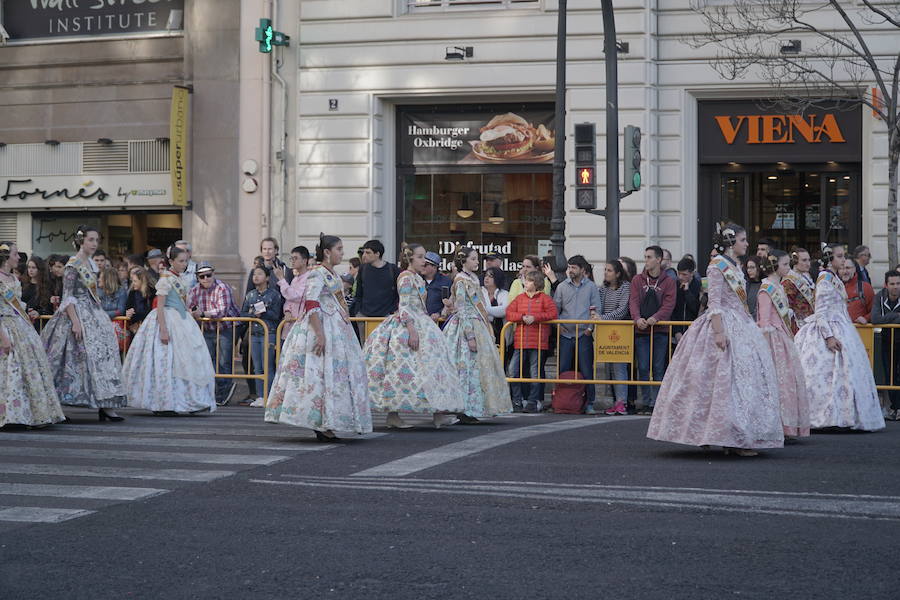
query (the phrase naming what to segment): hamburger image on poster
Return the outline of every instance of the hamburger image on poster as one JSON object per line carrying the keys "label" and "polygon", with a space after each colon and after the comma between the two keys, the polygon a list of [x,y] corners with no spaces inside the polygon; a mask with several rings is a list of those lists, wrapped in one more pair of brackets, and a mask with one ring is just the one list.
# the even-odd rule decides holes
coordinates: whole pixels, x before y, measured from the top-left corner
{"label": "hamburger image on poster", "polygon": [[542,124],[535,127],[521,116],[510,112],[493,117],[480,131],[479,139],[470,141],[473,155],[483,161],[499,162],[514,161],[541,162],[552,159],[555,141],[552,132]]}

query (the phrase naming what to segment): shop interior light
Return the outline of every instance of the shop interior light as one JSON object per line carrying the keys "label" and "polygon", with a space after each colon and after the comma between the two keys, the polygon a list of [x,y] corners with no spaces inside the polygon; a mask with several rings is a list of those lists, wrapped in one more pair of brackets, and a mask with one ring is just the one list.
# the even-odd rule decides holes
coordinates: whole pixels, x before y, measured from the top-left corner
{"label": "shop interior light", "polygon": [[502,224],[505,220],[503,216],[500,213],[500,205],[498,201],[494,206],[493,214],[488,219],[489,223],[496,225]]}
{"label": "shop interior light", "polygon": [[57,140],[53,139],[49,139],[44,141],[45,144],[52,146],[57,146],[61,143]]}
{"label": "shop interior light", "polygon": [[459,217],[463,219],[468,219],[474,215],[474,210],[470,208],[469,199],[469,193],[462,193],[462,203],[456,212]]}
{"label": "shop interior light", "polygon": [[766,178],[769,180],[777,180],[779,176],[771,175]]}
{"label": "shop interior light", "polygon": [[829,179],[829,183],[835,183],[837,179],[831,178]]}
{"label": "shop interior light", "polygon": [[849,180],[852,178],[848,175],[843,177],[844,180]]}
{"label": "shop interior light", "polygon": [[103,145],[109,145],[113,144],[113,140],[109,138],[101,138],[97,139],[97,143]]}

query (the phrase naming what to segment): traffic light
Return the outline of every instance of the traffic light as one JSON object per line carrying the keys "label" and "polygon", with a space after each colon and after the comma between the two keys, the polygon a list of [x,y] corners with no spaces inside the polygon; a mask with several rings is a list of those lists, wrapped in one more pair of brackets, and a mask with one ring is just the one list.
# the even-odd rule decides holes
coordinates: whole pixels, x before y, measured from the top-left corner
{"label": "traffic light", "polygon": [[290,36],[278,31],[274,30],[271,19],[261,18],[259,27],[255,29],[255,40],[259,42],[259,52],[264,53],[271,53],[273,46],[289,46]]}
{"label": "traffic light", "polygon": [[640,172],[641,160],[640,144],[641,142],[641,132],[640,128],[630,125],[625,127],[624,142],[624,188],[625,192],[639,191],[642,181]]}
{"label": "traffic light", "polygon": [[576,209],[595,210],[597,206],[597,196],[595,176],[596,164],[596,136],[594,123],[575,124],[575,133],[576,201]]}

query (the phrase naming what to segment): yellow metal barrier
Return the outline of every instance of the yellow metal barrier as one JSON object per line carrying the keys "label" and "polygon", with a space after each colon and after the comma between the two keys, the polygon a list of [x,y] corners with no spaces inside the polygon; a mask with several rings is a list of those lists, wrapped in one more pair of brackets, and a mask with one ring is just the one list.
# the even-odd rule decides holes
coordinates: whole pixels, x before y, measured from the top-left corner
{"label": "yellow metal barrier", "polygon": [[[261,380],[263,390],[262,397],[265,402],[268,395],[268,378],[269,368],[274,369],[276,365],[269,365],[268,345],[263,354],[263,372],[259,374],[253,373],[253,363],[252,358],[249,354],[249,325],[253,323],[262,326],[264,338],[268,344],[269,329],[266,323],[260,319],[251,317],[228,317],[218,319],[204,318],[199,320],[204,323],[216,323],[216,354],[214,362],[215,376],[222,379],[232,379]],[[248,346],[248,366],[246,374],[233,373],[236,343],[236,330],[239,323],[248,323]],[[221,338],[223,329],[231,333],[230,338],[232,362],[232,373],[220,373],[220,359]],[[52,317],[51,315],[40,315],[38,319],[40,332]],[[124,344],[120,343],[121,358],[123,362],[130,345],[130,337]],[[124,322],[123,326],[127,331],[130,320],[126,317],[121,316],[110,319],[114,321]],[[233,323],[231,327],[223,328],[221,323]],[[276,343],[276,352],[280,346]]]}

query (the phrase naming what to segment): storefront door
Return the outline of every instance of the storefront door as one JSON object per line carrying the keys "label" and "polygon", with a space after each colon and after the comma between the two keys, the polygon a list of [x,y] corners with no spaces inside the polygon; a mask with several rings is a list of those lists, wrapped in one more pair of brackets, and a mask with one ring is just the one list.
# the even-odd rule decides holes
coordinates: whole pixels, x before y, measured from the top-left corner
{"label": "storefront door", "polygon": [[860,238],[860,218],[859,169],[843,170],[839,166],[826,171],[819,165],[780,170],[777,165],[759,166],[750,172],[724,166],[704,167],[702,175],[702,197],[706,198],[707,214],[719,215],[721,220],[735,222],[746,226],[753,242],[766,237],[774,242],[777,248],[803,247],[816,254],[821,240],[855,246]]}

